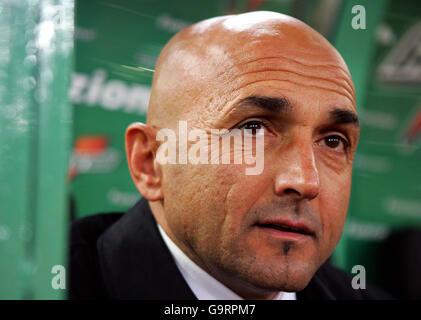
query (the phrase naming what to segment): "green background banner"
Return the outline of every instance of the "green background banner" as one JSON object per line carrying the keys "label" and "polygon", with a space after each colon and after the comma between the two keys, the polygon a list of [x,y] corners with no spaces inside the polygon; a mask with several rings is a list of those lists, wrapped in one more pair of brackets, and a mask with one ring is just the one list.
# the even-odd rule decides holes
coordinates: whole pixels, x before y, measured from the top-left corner
{"label": "green background banner", "polygon": [[0,2],[0,183],[0,299],[60,299],[65,297],[64,291],[52,289],[52,268],[56,265],[66,265],[68,216],[68,186],[66,182],[72,126],[71,117],[72,107],[67,96],[72,66],[73,45],[74,11],[73,1],[60,0],[54,1],[41,0],[36,1],[21,0]]}
{"label": "green background banner", "polygon": [[[209,17],[252,10],[271,10],[293,15],[305,21],[324,34],[340,51],[348,64],[355,83],[361,122],[361,142],[356,156],[350,212],[343,238],[334,255],[334,262],[349,273],[353,265],[360,264],[366,266],[368,278],[381,283],[381,275],[378,271],[379,245],[394,229],[421,224],[421,159],[419,134],[410,131],[421,110],[420,76],[413,75],[420,67],[420,57],[416,50],[419,43],[421,6],[413,1],[399,1],[376,0],[366,1],[158,1],[79,2],[77,7],[76,48],[76,65],[72,80],[71,99],[75,103],[74,150],[72,164],[76,167],[71,184],[78,217],[101,211],[124,211],[138,199],[138,193],[131,182],[124,155],[124,130],[132,121],[144,121],[154,65],[161,48],[177,32],[189,24]],[[355,15],[351,9],[356,5],[363,5],[366,10],[366,29],[354,29],[351,22]],[[102,146],[101,152],[95,148],[98,143]]]}
{"label": "green background banner", "polygon": [[[353,265],[364,265],[367,270],[367,280],[386,287],[386,280],[382,272],[382,244],[394,231],[409,227],[421,228],[421,2],[408,0],[346,0],[281,0],[275,1],[253,0],[152,1],[108,0],[72,1],[71,0],[5,1],[0,4],[0,27],[2,31],[0,42],[0,210],[0,298],[64,298],[64,291],[51,289],[52,265],[65,265],[67,228],[71,220],[100,212],[125,211],[141,197],[130,179],[124,152],[124,131],[130,123],[145,120],[155,63],[161,49],[174,34],[192,23],[215,16],[257,10],[270,10],[292,15],[308,23],[328,38],[342,54],[348,65],[355,83],[361,129],[361,137],[354,164],[353,185],[349,214],[342,239],[333,256],[333,262],[349,273]],[[366,20],[365,28],[353,28],[354,6],[364,6]],[[42,29],[45,36],[39,40]]]}
{"label": "green background banner", "polygon": [[[364,265],[367,271],[367,279],[380,285],[387,282],[383,262],[392,259],[382,248],[385,240],[395,231],[412,227],[421,228],[421,55],[419,49],[421,41],[421,2],[409,1],[347,1],[335,40],[335,44],[348,63],[356,85],[361,123],[360,141],[354,163],[352,197],[345,232],[337,251],[337,263],[349,272],[354,265]],[[367,30],[355,31],[346,23],[350,19],[352,5],[365,4],[367,19]]]}

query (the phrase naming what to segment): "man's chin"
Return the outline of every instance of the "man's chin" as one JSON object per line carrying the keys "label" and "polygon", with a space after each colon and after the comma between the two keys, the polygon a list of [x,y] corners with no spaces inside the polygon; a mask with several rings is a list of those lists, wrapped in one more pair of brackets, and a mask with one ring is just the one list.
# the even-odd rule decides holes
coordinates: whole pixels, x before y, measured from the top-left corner
{"label": "man's chin", "polygon": [[317,270],[317,269],[310,264],[296,263],[298,264],[290,263],[288,265],[278,268],[269,266],[265,268],[252,268],[255,272],[248,272],[243,279],[257,288],[269,291],[274,291],[297,292],[303,290],[311,280]]}
{"label": "man's chin", "polygon": [[308,284],[312,278],[313,274],[304,274],[302,275],[283,275],[278,277],[274,277],[270,279],[258,279],[255,283],[256,286],[266,290],[274,291],[297,292],[303,290]]}

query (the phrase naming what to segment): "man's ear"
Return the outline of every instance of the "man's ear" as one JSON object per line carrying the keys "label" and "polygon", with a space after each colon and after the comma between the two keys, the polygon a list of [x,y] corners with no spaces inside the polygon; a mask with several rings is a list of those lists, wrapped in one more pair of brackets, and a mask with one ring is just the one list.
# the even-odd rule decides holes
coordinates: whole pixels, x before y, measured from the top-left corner
{"label": "man's ear", "polygon": [[155,129],[140,122],[130,124],[126,131],[125,139],[127,160],[131,176],[137,189],[147,200],[152,201],[162,200],[163,198],[161,187],[161,174],[159,166],[155,166],[155,158],[157,145],[156,140],[156,134]]}

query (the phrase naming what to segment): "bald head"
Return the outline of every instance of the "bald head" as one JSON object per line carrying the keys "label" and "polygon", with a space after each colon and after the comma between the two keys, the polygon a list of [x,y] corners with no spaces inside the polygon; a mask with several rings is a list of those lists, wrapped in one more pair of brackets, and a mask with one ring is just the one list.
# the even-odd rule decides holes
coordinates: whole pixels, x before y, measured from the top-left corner
{"label": "bald head", "polygon": [[[335,91],[346,96],[355,107],[355,97],[353,85],[346,65],[338,52],[324,37],[301,21],[280,13],[262,11],[218,17],[202,21],[183,30],[173,37],[161,52],[156,66],[147,118],[148,125],[173,128],[179,119],[188,120],[193,124],[198,121],[206,122],[216,112],[220,112],[232,102],[239,98],[239,89],[253,85],[253,77],[243,77],[258,72],[267,72],[267,78],[275,78],[281,81],[292,81],[301,77],[309,77],[314,79],[314,85],[322,86],[326,90]],[[270,71],[282,71],[286,79],[281,79]],[[312,85],[311,81],[307,84]]]}

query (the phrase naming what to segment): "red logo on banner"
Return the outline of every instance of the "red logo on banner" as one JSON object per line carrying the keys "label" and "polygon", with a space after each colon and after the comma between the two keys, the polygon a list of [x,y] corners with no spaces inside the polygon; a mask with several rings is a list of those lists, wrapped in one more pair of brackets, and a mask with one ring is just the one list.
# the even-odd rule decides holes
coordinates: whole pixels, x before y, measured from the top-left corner
{"label": "red logo on banner", "polygon": [[84,173],[108,173],[116,168],[120,162],[121,158],[120,153],[116,150],[109,147],[109,142],[107,137],[103,135],[85,135],[78,138],[75,142],[68,175],[68,180],[72,180],[76,175]]}
{"label": "red logo on banner", "polygon": [[105,151],[105,150],[108,145],[108,139],[104,136],[82,136],[75,141],[74,147],[74,151],[76,154],[85,155],[98,155]]}
{"label": "red logo on banner", "polygon": [[420,109],[412,121],[409,126],[409,128],[405,135],[405,139],[409,145],[410,144],[411,144],[420,136],[421,132],[421,109]]}

